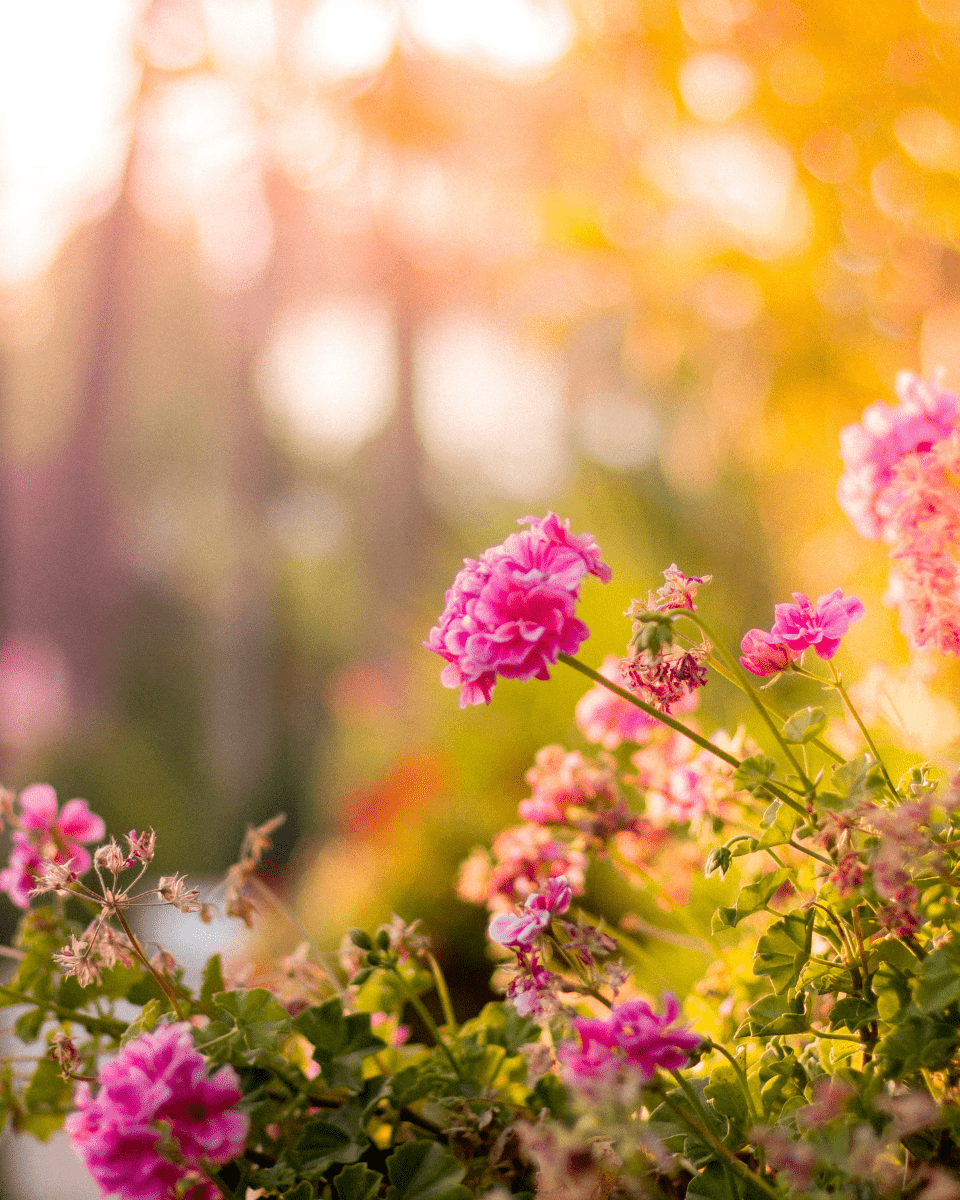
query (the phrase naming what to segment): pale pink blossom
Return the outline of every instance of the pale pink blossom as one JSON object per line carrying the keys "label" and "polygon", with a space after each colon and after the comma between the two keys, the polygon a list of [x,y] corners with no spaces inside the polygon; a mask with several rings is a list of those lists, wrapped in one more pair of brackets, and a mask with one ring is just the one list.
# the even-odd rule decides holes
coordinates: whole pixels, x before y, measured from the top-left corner
{"label": "pale pink blossom", "polygon": [[558,745],[551,745],[537,752],[534,765],[526,774],[526,780],[532,787],[532,796],[520,803],[518,811],[522,819],[542,824],[563,824],[569,807],[589,805],[599,802],[612,803],[615,797],[615,777],[611,761],[594,762],[587,759],[578,751],[568,752]]}
{"label": "pale pink blossom", "polygon": [[563,914],[569,909],[572,898],[572,890],[564,875],[548,881],[543,891],[528,895],[520,914],[502,912],[493,917],[487,930],[491,940],[501,945],[516,948],[529,948],[549,926],[554,916]]}
{"label": "pale pink blossom", "polygon": [[567,524],[550,512],[544,519],[524,518],[529,528],[509,536],[502,545],[487,550],[478,561],[467,559],[447,593],[445,609],[425,644],[448,661],[440,679],[446,687],[460,687],[460,706],[489,701],[497,677],[524,680],[549,678],[549,666],[556,662],[560,653],[574,654],[590,632],[575,615],[582,580],[590,573],[607,583],[612,573],[600,559],[598,548],[590,535],[572,536]]}
{"label": "pale pink blossom", "polygon": [[838,499],[841,507],[862,536],[873,539],[888,536],[888,520],[898,497],[897,486],[892,486],[896,467],[907,454],[928,451],[934,444],[950,436],[960,420],[960,401],[954,393],[943,388],[939,380],[927,382],[910,372],[901,372],[896,379],[896,390],[900,403],[894,408],[879,401],[865,409],[860,423],[849,425],[841,430],[840,441],[845,470],[838,486]]}
{"label": "pale pink blossom", "polygon": [[775,619],[771,632],[772,636],[783,642],[792,653],[799,654],[810,647],[822,659],[827,660],[833,657],[842,638],[851,624],[861,619],[865,609],[857,597],[845,597],[839,588],[830,593],[820,596],[814,606],[804,593],[793,593],[794,604],[776,604]]}
{"label": "pale pink blossom", "polygon": [[[76,1100],[78,1110],[67,1118],[66,1127],[75,1148],[105,1195],[113,1193],[142,1200],[170,1200],[204,1161],[218,1166],[236,1157],[244,1148],[249,1119],[234,1110],[242,1095],[234,1069],[225,1065],[209,1076],[205,1057],[194,1048],[189,1025],[164,1026],[127,1044],[115,1059],[101,1068],[96,1098],[86,1083],[79,1085]],[[186,1194],[193,1200],[219,1200],[219,1188],[201,1178]],[[168,1138],[176,1145],[178,1162],[163,1153],[161,1143]]]}
{"label": "pale pink blossom", "polygon": [[648,599],[648,608],[653,611],[662,612],[677,610],[695,611],[696,607],[694,601],[700,587],[709,584],[712,580],[712,575],[706,575],[702,577],[686,576],[675,563],[663,571],[665,582],[655,593],[650,593]]}
{"label": "pale pink blossom", "polygon": [[584,852],[558,837],[544,826],[531,822],[503,830],[492,843],[492,857],[482,850],[474,851],[462,867],[458,884],[458,895],[472,903],[485,903],[494,911],[506,911],[513,903],[521,903],[532,893],[542,890],[545,883],[554,877],[565,876],[575,896],[583,893],[586,858]]}

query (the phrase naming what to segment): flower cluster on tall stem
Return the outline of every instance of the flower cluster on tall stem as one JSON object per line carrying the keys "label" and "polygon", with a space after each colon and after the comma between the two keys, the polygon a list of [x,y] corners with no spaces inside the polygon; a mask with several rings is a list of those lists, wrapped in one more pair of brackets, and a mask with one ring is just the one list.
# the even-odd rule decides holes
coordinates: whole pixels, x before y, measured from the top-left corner
{"label": "flower cluster on tall stem", "polygon": [[106,828],[101,817],[91,812],[86,800],[72,799],[59,809],[55,790],[49,784],[34,784],[22,791],[16,801],[7,805],[7,819],[14,828],[12,852],[7,866],[0,874],[0,889],[20,908],[28,908],[31,891],[47,866],[53,864],[67,868],[77,876],[84,874],[91,867],[91,857],[84,845],[103,839]]}

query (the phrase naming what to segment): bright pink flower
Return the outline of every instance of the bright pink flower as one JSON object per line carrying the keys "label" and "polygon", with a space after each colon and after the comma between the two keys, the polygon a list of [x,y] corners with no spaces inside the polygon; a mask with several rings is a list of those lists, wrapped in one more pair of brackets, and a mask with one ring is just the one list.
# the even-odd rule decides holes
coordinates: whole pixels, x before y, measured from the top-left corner
{"label": "bright pink flower", "polygon": [[785,669],[798,655],[773,634],[759,629],[751,629],[744,636],[741,643],[741,652],[740,663],[745,669],[758,676],[769,676]]}
{"label": "bright pink flower", "polygon": [[[227,1065],[208,1076],[206,1059],[194,1047],[189,1026],[184,1024],[162,1027],[127,1044],[100,1072],[100,1088],[95,1099],[86,1083],[77,1090],[78,1111],[67,1117],[66,1126],[75,1148],[105,1195],[111,1193],[137,1200],[173,1200],[178,1183],[204,1160],[218,1166],[236,1157],[244,1148],[249,1120],[233,1110],[242,1096],[235,1072]],[[188,1191],[192,1200],[219,1200],[219,1188],[205,1181]],[[179,1163],[163,1154],[161,1142],[166,1136],[177,1145]]]}
{"label": "bright pink flower", "polygon": [[864,616],[864,608],[860,600],[854,597],[844,598],[841,589],[836,589],[832,593],[820,596],[815,607],[804,593],[793,593],[795,604],[779,604],[775,606],[775,620],[771,632],[772,636],[782,642],[793,653],[798,654],[812,647],[820,658],[826,660],[832,658],[849,626]]}
{"label": "bright pink flower", "polygon": [[[602,685],[597,684],[582,696],[576,705],[575,718],[578,728],[588,742],[599,744],[606,750],[615,750],[625,741],[643,745],[653,732],[662,728],[660,722]],[[620,667],[620,659],[611,655],[606,657],[600,671],[604,677],[622,687],[626,686]],[[690,691],[678,702],[669,706],[668,712],[676,716],[695,710],[699,702],[698,691]]]}
{"label": "bright pink flower", "polygon": [[518,679],[549,678],[548,668],[563,653],[574,654],[590,632],[575,615],[581,581],[589,573],[607,583],[612,573],[600,559],[598,546],[589,535],[571,536],[567,524],[550,512],[544,519],[524,518],[529,528],[509,536],[502,545],[487,550],[479,561],[467,560],[447,592],[445,609],[425,645],[448,661],[440,679],[446,687],[460,687],[460,706],[490,701],[497,677]]}
{"label": "bright pink flower", "polygon": [[554,915],[561,915],[569,909],[572,898],[572,890],[565,876],[559,876],[549,881],[543,891],[532,894],[528,897],[520,914],[499,913],[491,920],[488,933],[491,940],[501,945],[512,947],[530,947],[549,925]]}
{"label": "bright pink flower", "polygon": [[896,381],[896,391],[901,404],[893,408],[879,401],[864,410],[861,423],[847,426],[840,433],[841,452],[846,468],[838,487],[838,499],[841,507],[862,536],[873,539],[888,536],[888,519],[897,499],[896,490],[890,488],[897,464],[909,453],[927,451],[937,442],[949,436],[960,422],[960,401],[955,394],[942,388],[937,381],[928,383],[909,372],[901,372]]}
{"label": "bright pink flower", "polygon": [[672,994],[664,993],[664,1014],[658,1017],[644,1001],[634,1000],[615,1006],[606,1019],[575,1019],[573,1023],[580,1038],[580,1046],[568,1045],[560,1047],[559,1056],[574,1083],[619,1075],[625,1070],[634,1071],[643,1083],[650,1082],[659,1067],[669,1070],[684,1066],[702,1041],[696,1033],[682,1028],[670,1029],[680,1014],[679,1004]]}
{"label": "bright pink flower", "polygon": [[100,840],[106,835],[103,819],[90,811],[86,800],[70,799],[59,812],[55,790],[48,784],[35,784],[25,789],[18,798],[19,809],[14,818],[21,832],[14,834],[14,846],[8,866],[0,875],[0,887],[21,909],[29,905],[29,894],[44,862],[69,863],[79,876],[91,867],[91,856],[82,844]]}

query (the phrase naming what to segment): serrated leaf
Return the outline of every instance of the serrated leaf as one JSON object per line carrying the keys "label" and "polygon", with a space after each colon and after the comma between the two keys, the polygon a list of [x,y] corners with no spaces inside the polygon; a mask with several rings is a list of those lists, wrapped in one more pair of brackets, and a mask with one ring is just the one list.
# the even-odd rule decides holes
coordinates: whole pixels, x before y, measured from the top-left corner
{"label": "serrated leaf", "polygon": [[714,917],[714,932],[726,926],[735,926],[744,918],[764,909],[774,894],[789,877],[789,872],[785,867],[764,876],[759,880],[741,889],[734,907],[719,907]]}
{"label": "serrated leaf", "polygon": [[313,1200],[315,1193],[313,1188],[308,1181],[304,1180],[291,1190],[282,1193],[283,1200]]}
{"label": "serrated leaf", "polygon": [[804,1010],[804,1000],[802,995],[792,999],[781,996],[767,995],[751,1005],[746,1014],[745,1028],[750,1036],[769,1037],[804,1032],[809,1028],[809,1021]]}
{"label": "serrated leaf", "polygon": [[796,910],[771,925],[758,941],[753,967],[754,974],[759,976],[768,975],[776,992],[780,993],[796,985],[800,974],[809,957],[812,937],[813,911],[806,913]]}
{"label": "serrated leaf", "polygon": [[808,706],[797,711],[783,724],[782,735],[786,741],[796,744],[806,744],[820,736],[827,727],[828,719],[824,710],[820,707]]}
{"label": "serrated leaf", "polygon": [[845,996],[834,1004],[829,1015],[829,1028],[834,1029],[844,1027],[855,1033],[878,1018],[878,1012],[876,1006],[860,997],[854,996]]}
{"label": "serrated leaf", "polygon": [[19,1017],[14,1024],[14,1030],[18,1038],[22,1041],[29,1044],[36,1040],[47,1017],[46,1010],[42,1007],[30,1009]]}
{"label": "serrated leaf", "polygon": [[733,773],[732,781],[735,788],[739,790],[745,790],[759,796],[768,796],[769,792],[764,785],[773,775],[776,769],[776,761],[762,754],[757,754],[742,760],[739,766]]}
{"label": "serrated leaf", "polygon": [[275,1048],[280,1037],[290,1029],[290,1017],[267,989],[258,988],[253,990],[240,989],[214,994],[213,1001],[216,1008],[225,1014],[241,1033],[245,1044],[250,1048]]}
{"label": "serrated leaf", "polygon": [[883,774],[875,759],[870,754],[864,753],[834,768],[831,783],[841,797],[852,803],[856,803],[870,798],[885,786]]}
{"label": "serrated leaf", "polygon": [[795,828],[800,819],[800,814],[790,806],[782,802],[776,802],[773,818],[757,843],[758,849],[790,843]]}
{"label": "serrated leaf", "polygon": [[471,1200],[471,1192],[460,1184],[466,1169],[438,1143],[430,1141],[415,1141],[403,1145],[387,1159],[386,1165],[391,1184],[387,1191],[386,1200]]}
{"label": "serrated leaf", "polygon": [[329,1121],[315,1118],[306,1128],[297,1143],[294,1152],[302,1174],[308,1178],[318,1178],[335,1162],[354,1163],[370,1140],[363,1135],[355,1136]]}
{"label": "serrated leaf", "polygon": [[359,1063],[370,1054],[385,1047],[385,1042],[371,1032],[369,1013],[344,1014],[341,1001],[336,997],[322,1004],[307,1009],[292,1022],[292,1027],[307,1038],[314,1047],[313,1058],[320,1066],[326,1081],[332,1086],[350,1086],[359,1083]]}
{"label": "serrated leaf", "polygon": [[343,1168],[334,1180],[334,1187],[340,1200],[376,1200],[384,1177],[378,1172],[371,1170],[360,1162]]}

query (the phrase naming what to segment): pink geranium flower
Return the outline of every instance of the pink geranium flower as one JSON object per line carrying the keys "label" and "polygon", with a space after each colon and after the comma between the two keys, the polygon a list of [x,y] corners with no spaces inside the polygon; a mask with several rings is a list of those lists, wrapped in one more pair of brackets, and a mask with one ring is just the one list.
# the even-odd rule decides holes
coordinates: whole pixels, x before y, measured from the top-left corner
{"label": "pink geranium flower", "polygon": [[936,381],[929,383],[910,372],[900,372],[895,385],[900,404],[894,408],[879,401],[865,409],[860,423],[847,426],[840,432],[841,452],[846,468],[838,487],[838,499],[841,507],[862,536],[874,539],[889,536],[889,517],[897,502],[896,488],[891,488],[897,466],[907,454],[927,451],[937,442],[949,436],[960,421],[960,399]]}
{"label": "pink geranium flower", "polygon": [[460,706],[489,701],[497,677],[525,680],[549,678],[548,666],[556,662],[560,653],[574,654],[590,632],[575,615],[581,581],[590,573],[607,583],[612,575],[609,567],[600,560],[598,547],[590,535],[573,536],[565,523],[551,513],[544,518],[524,518],[529,528],[509,536],[502,545],[487,550],[479,561],[467,559],[446,595],[446,607],[425,644],[448,662],[440,678],[446,687],[460,687]]}
{"label": "pink geranium flower", "polygon": [[862,618],[865,609],[857,597],[845,597],[839,588],[830,593],[820,596],[814,606],[805,594],[793,593],[795,604],[779,604],[775,606],[775,619],[771,632],[772,636],[784,644],[795,655],[811,647],[821,659],[827,660],[833,657],[843,636],[851,624]]}
{"label": "pink geranium flower", "polygon": [[499,913],[491,920],[488,933],[491,940],[501,945],[517,948],[529,948],[550,924],[554,915],[561,915],[569,909],[573,892],[565,876],[560,876],[548,881],[543,891],[532,894],[528,897],[520,914]]}
{"label": "pink geranium flower", "polygon": [[788,647],[786,643],[774,634],[758,629],[751,629],[744,636],[741,643],[741,652],[740,663],[745,669],[758,676],[769,676],[785,669],[798,655]]}
{"label": "pink geranium flower", "polygon": [[698,1035],[687,1029],[671,1027],[680,1015],[680,1005],[672,994],[664,993],[664,1015],[657,1016],[644,1001],[634,1000],[613,1007],[606,1019],[575,1019],[573,1023],[580,1038],[580,1046],[566,1045],[560,1048],[559,1057],[574,1084],[602,1081],[610,1082],[625,1072],[634,1073],[642,1083],[650,1082],[659,1067],[669,1070],[685,1066],[701,1041]]}
{"label": "pink geranium flower", "polygon": [[[65,1125],[76,1150],[105,1195],[114,1193],[139,1200],[167,1200],[180,1193],[175,1189],[204,1161],[220,1166],[243,1152],[249,1119],[233,1110],[241,1097],[236,1074],[228,1065],[208,1076],[206,1059],[195,1049],[188,1025],[164,1026],[129,1043],[100,1071],[100,1088],[95,1099],[85,1083],[77,1091],[77,1111],[68,1117]],[[201,1181],[187,1192],[191,1200],[219,1200],[219,1189],[210,1181]],[[179,1149],[176,1163],[163,1151],[160,1143],[168,1137]]]}
{"label": "pink geranium flower", "polygon": [[86,800],[72,799],[59,810],[55,790],[48,784],[34,784],[20,794],[13,819],[20,829],[13,836],[13,848],[7,868],[0,873],[0,887],[18,907],[25,908],[29,905],[29,895],[45,862],[68,863],[78,875],[90,869],[91,857],[83,844],[102,840],[106,834],[103,819],[90,811]]}

